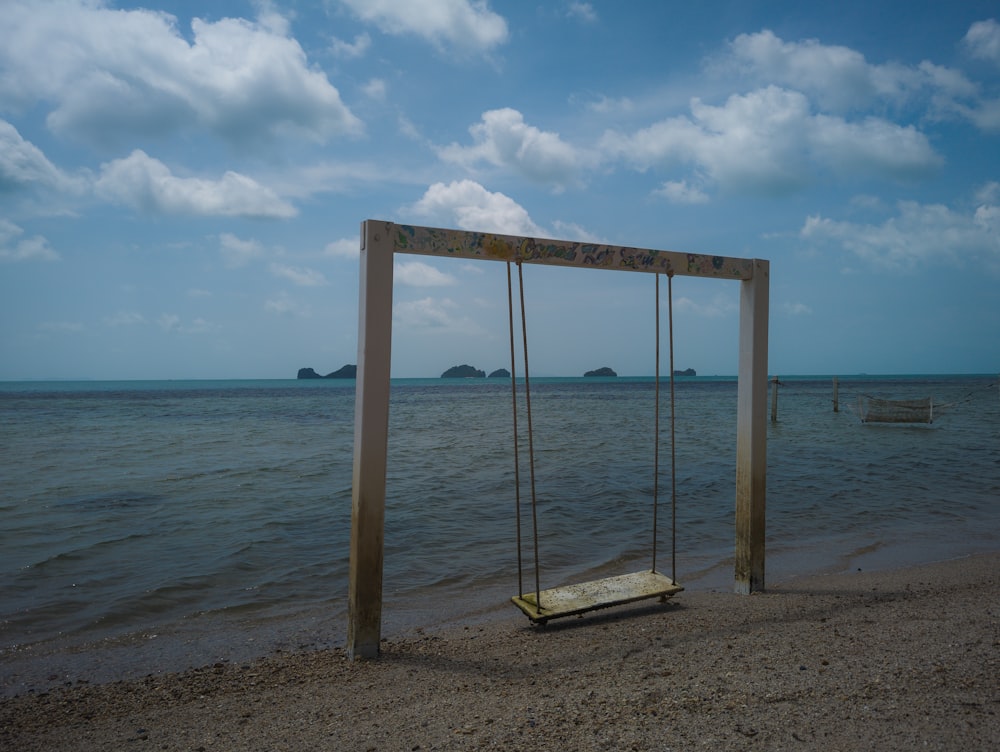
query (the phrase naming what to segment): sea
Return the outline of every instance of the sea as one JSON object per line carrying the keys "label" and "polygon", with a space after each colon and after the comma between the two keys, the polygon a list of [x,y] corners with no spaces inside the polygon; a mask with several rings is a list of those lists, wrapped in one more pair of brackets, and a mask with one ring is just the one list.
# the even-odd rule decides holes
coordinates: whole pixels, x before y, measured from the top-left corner
{"label": "sea", "polygon": [[[42,692],[56,685],[124,679],[290,651],[331,648],[345,643],[351,510],[355,383],[352,379],[255,381],[0,382],[0,693]],[[512,595],[572,582],[651,567],[672,575],[688,590],[733,588],[737,383],[735,377],[679,377],[675,381],[620,378],[532,378],[530,434],[524,388],[499,379],[393,379],[391,384],[385,525],[383,636],[502,618],[522,618],[509,601]],[[786,582],[807,574],[893,568],[1000,550],[1000,388],[996,374],[979,375],[838,376],[817,376],[783,376],[768,389],[766,583]],[[857,405],[866,396],[900,399],[934,398],[934,423],[917,425],[861,423]]]}

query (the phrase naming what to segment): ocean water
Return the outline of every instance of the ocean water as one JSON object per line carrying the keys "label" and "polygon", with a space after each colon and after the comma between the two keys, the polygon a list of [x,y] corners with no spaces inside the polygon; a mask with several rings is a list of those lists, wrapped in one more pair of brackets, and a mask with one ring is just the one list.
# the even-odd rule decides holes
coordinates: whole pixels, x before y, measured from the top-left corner
{"label": "ocean water", "polygon": [[[112,678],[245,658],[281,649],[341,644],[345,635],[354,413],[354,381],[140,382],[0,383],[0,665],[4,693],[24,691],[75,677]],[[776,422],[768,424],[767,580],[772,583],[808,573],[899,566],[1000,548],[1000,393],[995,376],[840,377],[840,412],[833,412],[831,377],[781,377]],[[674,419],[676,473],[671,477],[669,392],[662,384],[658,477],[654,477],[655,385],[652,379],[533,379],[531,393],[541,587],[648,567],[653,546],[653,499],[658,500],[657,565],[689,588],[730,588],[733,567],[736,412],[736,379],[698,377],[677,380]],[[494,380],[401,380],[392,383],[385,539],[383,634],[454,620],[474,621],[495,614],[517,590],[516,499],[510,382]],[[930,427],[862,425],[852,407],[861,394],[897,398],[934,397],[936,421]],[[524,589],[535,590],[523,394],[519,400]]]}

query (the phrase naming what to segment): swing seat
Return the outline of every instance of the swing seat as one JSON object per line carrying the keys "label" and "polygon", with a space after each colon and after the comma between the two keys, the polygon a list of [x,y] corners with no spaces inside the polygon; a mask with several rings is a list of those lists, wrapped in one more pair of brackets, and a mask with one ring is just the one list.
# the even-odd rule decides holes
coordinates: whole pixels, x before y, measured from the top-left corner
{"label": "swing seat", "polygon": [[533,623],[543,624],[552,619],[581,614],[596,610],[658,597],[665,599],[684,589],[669,577],[654,571],[643,571],[541,591],[541,608],[536,593],[522,594],[511,599]]}

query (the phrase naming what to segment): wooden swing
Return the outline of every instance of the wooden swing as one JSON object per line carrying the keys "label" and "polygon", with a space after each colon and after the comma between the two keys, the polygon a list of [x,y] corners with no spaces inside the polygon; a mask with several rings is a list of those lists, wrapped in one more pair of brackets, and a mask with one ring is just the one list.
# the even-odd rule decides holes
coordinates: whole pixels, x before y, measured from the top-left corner
{"label": "wooden swing", "polygon": [[522,265],[517,261],[524,368],[524,389],[529,459],[535,592],[524,593],[524,570],[522,550],[519,444],[515,353],[514,316],[511,263],[507,261],[507,280],[509,317],[516,501],[516,523],[518,582],[518,595],[512,597],[512,602],[534,623],[543,625],[550,620],[653,598],[663,601],[684,589],[676,581],[676,460],[674,448],[674,374],[672,306],[672,271],[667,273],[670,356],[671,508],[671,573],[669,577],[657,570],[660,397],[660,349],[659,272],[656,276],[656,359],[655,372],[654,465],[652,560],[650,569],[582,583],[542,590],[540,584],[537,505],[527,337]]}
{"label": "wooden swing", "polygon": [[[746,594],[763,589],[765,556],[767,359],[769,280],[769,261],[595,243],[407,225],[371,219],[362,224],[359,266],[358,364],[357,368],[346,650],[351,660],[378,657],[381,638],[387,450],[388,445],[394,256],[399,253],[455,258],[654,273],[732,280],[740,282],[739,347],[736,425],[735,526],[734,581],[736,592]],[[536,608],[542,618],[552,618],[554,601],[535,584]],[[634,582],[624,582],[626,595],[615,596],[614,602],[628,602],[638,592]],[[642,590],[640,597],[655,596]],[[665,578],[675,588],[673,578]]]}

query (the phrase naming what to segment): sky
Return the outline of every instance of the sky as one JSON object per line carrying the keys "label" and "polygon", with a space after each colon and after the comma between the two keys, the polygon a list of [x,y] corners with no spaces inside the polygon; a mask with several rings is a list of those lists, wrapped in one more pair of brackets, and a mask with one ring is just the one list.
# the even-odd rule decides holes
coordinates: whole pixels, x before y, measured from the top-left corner
{"label": "sky", "polygon": [[[773,374],[999,373],[1000,359],[1000,12],[994,0],[806,3],[795,1],[365,0],[135,3],[94,0],[4,0],[0,5],[0,379],[290,379],[304,366],[325,374],[357,360],[359,228],[364,219],[770,260],[769,372]],[[654,373],[656,293],[652,274],[525,266],[524,278],[531,373],[570,377],[606,365],[625,377]],[[505,264],[396,254],[394,274],[392,376],[435,377],[451,366],[510,367]],[[675,367],[710,376],[737,373],[739,283],[677,276],[672,284]],[[661,286],[661,321],[666,332],[667,290]]]}

